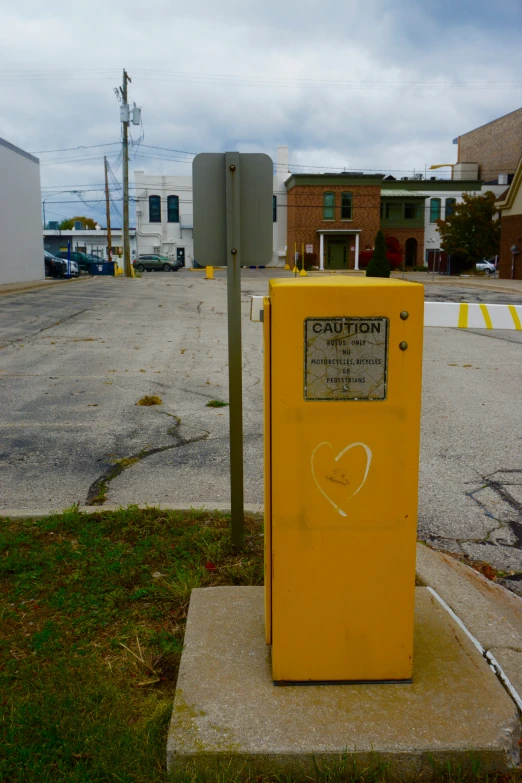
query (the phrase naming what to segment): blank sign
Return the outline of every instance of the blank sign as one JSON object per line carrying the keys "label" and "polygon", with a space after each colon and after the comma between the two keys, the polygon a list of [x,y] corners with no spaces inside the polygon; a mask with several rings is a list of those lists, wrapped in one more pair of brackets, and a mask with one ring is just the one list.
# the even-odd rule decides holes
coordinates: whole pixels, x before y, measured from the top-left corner
{"label": "blank sign", "polygon": [[[237,162],[233,174],[227,167],[226,153],[201,153],[193,160],[193,191],[194,259],[202,266],[227,265],[227,257],[227,196],[239,199],[239,257],[241,266],[264,266],[272,259],[273,251],[273,163],[269,155],[258,153],[236,153],[234,157]],[[232,210],[228,210],[228,221],[232,219]]]}

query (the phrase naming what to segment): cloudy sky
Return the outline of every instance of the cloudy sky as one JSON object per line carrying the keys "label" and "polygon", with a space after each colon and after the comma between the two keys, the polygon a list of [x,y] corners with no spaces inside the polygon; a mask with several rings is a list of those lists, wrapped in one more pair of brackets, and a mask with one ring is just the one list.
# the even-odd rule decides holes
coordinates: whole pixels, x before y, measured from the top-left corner
{"label": "cloudy sky", "polygon": [[522,48],[520,42],[522,3],[516,0],[495,4],[488,0],[267,0],[193,0],[183,3],[170,0],[92,0],[88,3],[59,0],[0,0],[0,136],[38,156],[41,161],[42,187],[48,221],[79,213],[92,215],[103,223],[103,154],[108,156],[113,172],[114,224],[119,225],[121,168],[119,106],[114,92],[125,66],[132,79],[128,97],[142,108],[143,127],[132,127],[131,171],[144,168],[148,173],[188,174],[193,152],[226,150],[263,151],[274,157],[277,144],[288,144],[295,171],[340,169],[390,172],[400,177],[436,163],[450,163],[457,160],[452,138],[522,106]]}

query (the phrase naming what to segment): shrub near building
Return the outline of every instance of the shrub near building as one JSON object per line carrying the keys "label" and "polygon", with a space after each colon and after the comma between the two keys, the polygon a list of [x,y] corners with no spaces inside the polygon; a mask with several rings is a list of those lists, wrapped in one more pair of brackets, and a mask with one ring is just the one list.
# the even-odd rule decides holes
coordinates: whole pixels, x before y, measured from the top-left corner
{"label": "shrub near building", "polygon": [[[403,265],[403,252],[399,241],[393,236],[385,236],[386,258],[392,271],[397,269]],[[361,269],[365,269],[371,261],[374,252],[370,250],[363,250],[359,256],[359,264]]]}
{"label": "shrub near building", "polygon": [[372,277],[390,278],[390,265],[387,259],[386,246],[383,231],[378,231],[376,236],[373,254],[366,270],[366,276]]}

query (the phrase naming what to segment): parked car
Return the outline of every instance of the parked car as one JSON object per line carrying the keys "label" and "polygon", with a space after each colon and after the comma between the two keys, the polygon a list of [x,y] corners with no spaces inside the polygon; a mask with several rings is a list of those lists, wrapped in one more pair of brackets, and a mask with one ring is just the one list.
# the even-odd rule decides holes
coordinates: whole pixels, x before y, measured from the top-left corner
{"label": "parked car", "polygon": [[[67,260],[62,258],[57,257],[47,251],[44,251],[44,255],[45,275],[48,276],[57,278],[66,276],[69,273]],[[79,269],[78,264],[74,261],[70,261],[70,276],[79,276]]]}
{"label": "parked car", "polygon": [[476,263],[476,271],[484,271],[488,276],[493,274],[497,271],[498,257],[494,257],[487,260],[483,260]]}
{"label": "parked car", "polygon": [[[70,260],[76,262],[80,271],[90,272],[90,266],[93,260],[86,254],[82,252],[74,251],[70,251]],[[58,258],[67,260],[68,256],[68,251],[61,251],[56,254]]]}
{"label": "parked car", "polygon": [[165,256],[157,254],[148,254],[146,255],[140,255],[132,261],[135,270],[140,272],[156,270],[171,271],[178,271],[183,265],[181,261],[174,261]]}

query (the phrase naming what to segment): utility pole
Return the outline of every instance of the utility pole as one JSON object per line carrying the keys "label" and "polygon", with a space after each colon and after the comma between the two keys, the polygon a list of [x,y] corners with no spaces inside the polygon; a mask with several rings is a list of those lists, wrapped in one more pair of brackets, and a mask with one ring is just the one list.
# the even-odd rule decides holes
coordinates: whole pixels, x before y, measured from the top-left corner
{"label": "utility pole", "polygon": [[110,203],[109,195],[108,178],[108,164],[106,156],[104,156],[105,185],[106,205],[107,238],[108,246],[108,261],[111,262],[112,260],[112,247],[111,226]]}
{"label": "utility pole", "polygon": [[123,73],[123,84],[121,90],[122,101],[121,112],[121,116],[123,127],[122,157],[123,159],[123,231],[124,253],[124,273],[126,277],[131,277],[130,246],[129,223],[129,192],[128,169],[128,135],[130,116],[128,102],[128,93],[127,88],[128,82],[132,81],[124,68]]}

